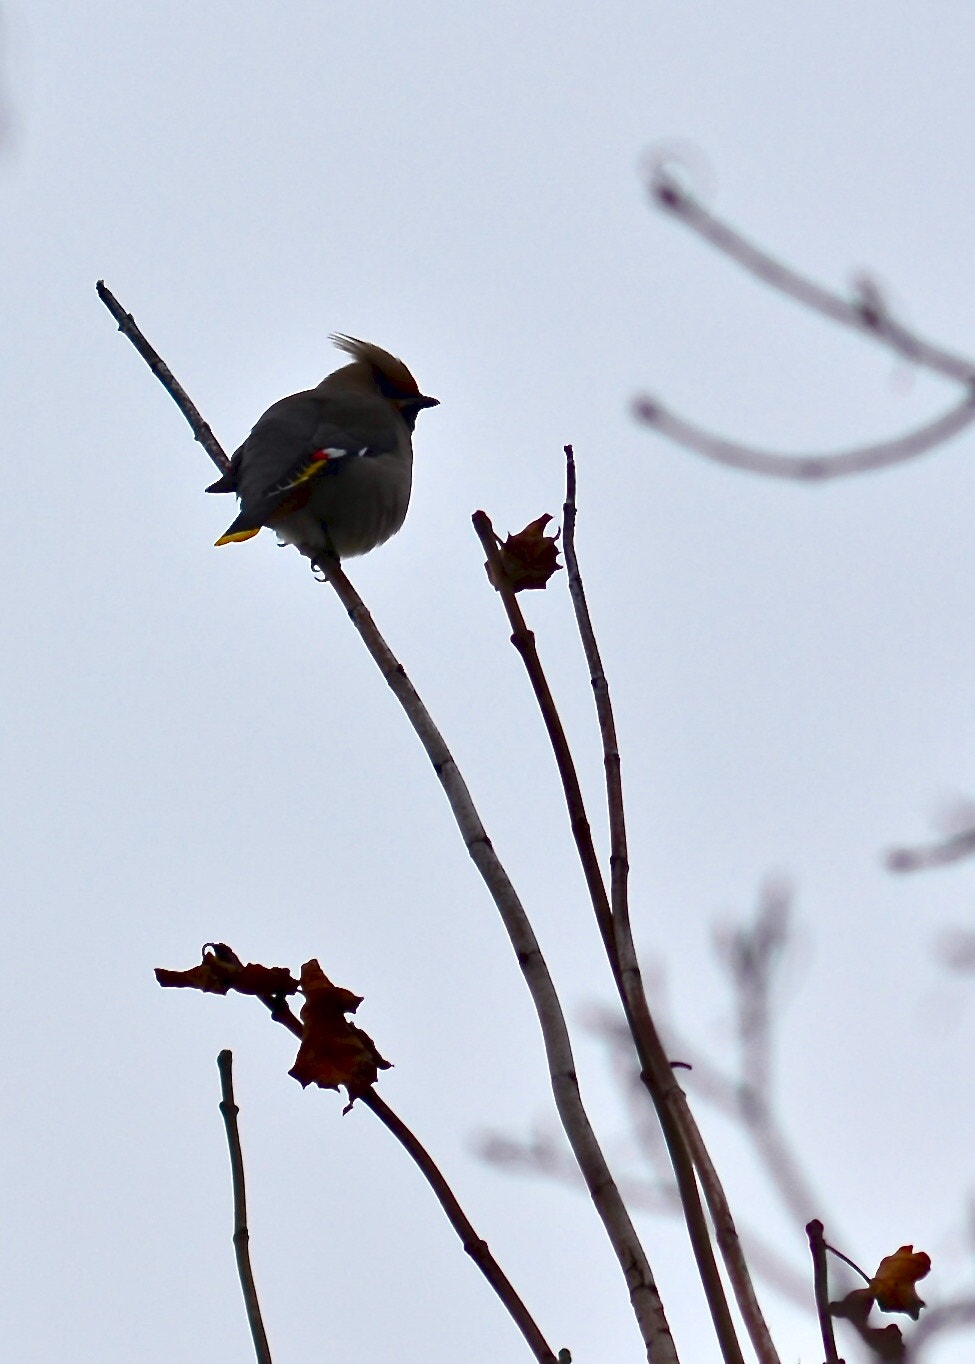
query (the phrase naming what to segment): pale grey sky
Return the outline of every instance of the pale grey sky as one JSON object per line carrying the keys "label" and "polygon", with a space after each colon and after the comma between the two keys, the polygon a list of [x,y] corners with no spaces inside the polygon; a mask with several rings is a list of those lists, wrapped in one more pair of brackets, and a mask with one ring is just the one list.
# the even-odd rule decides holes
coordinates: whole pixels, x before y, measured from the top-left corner
{"label": "pale grey sky", "polygon": [[[923,839],[944,800],[975,789],[975,550],[968,437],[912,466],[823,488],[782,486],[711,466],[666,446],[631,420],[632,397],[648,391],[726,434],[799,451],[883,438],[946,406],[951,390],[765,292],[649,208],[639,172],[649,147],[682,147],[711,206],[816,278],[840,288],[867,267],[921,332],[974,354],[972,9],[952,3],[535,3],[129,4],[5,0],[4,76],[11,118],[3,158],[5,497],[5,894],[4,1353],[23,1364],[249,1358],[230,1244],[229,1174],[217,1108],[216,1051],[235,1049],[257,1274],[276,1358],[513,1359],[523,1347],[412,1169],[370,1116],[287,1078],[293,1047],[254,1004],[159,992],[151,968],[191,965],[203,940],[227,939],[243,957],[296,967],[309,956],[365,1000],[358,1019],[394,1063],[381,1089],[441,1160],[460,1198],[556,1344],[595,1364],[642,1357],[620,1278],[593,1213],[570,1193],[503,1178],[471,1157],[470,1134],[488,1125],[520,1132],[553,1116],[535,1024],[508,946],[416,742],[335,601],[271,535],[216,551],[228,506],[201,493],[213,472],[171,403],[96,301],[94,280],[105,277],[231,449],[269,402],[336,367],[329,331],[361,335],[401,355],[442,406],[418,422],[415,498],[403,533],[350,571],[447,735],[530,912],[572,1015],[610,997],[544,742],[468,519],[479,505],[508,530],[562,504],[562,444],[575,443],[580,475],[580,554],[618,708],[628,798],[637,940],[665,963],[680,1025],[716,1057],[728,1056],[728,1009],[710,953],[713,921],[748,911],[767,872],[785,870],[797,883],[798,943],[785,981],[778,1069],[783,1113],[826,1207],[867,1266],[906,1241],[932,1253],[931,1301],[965,1281],[964,1211],[972,1183],[972,985],[946,978],[933,953],[939,932],[971,921],[975,865],[899,881],[880,862],[890,843]],[[596,816],[601,781],[586,680],[562,584],[526,604],[577,742]],[[715,1360],[680,1229],[641,1221],[686,1361]],[[733,1203],[806,1262],[729,1131],[707,1120]],[[765,1295],[784,1361],[820,1359],[815,1324]],[[579,1034],[583,1086],[611,1147],[619,1116],[595,1046]],[[972,1348],[956,1340],[938,1364],[961,1364]]]}

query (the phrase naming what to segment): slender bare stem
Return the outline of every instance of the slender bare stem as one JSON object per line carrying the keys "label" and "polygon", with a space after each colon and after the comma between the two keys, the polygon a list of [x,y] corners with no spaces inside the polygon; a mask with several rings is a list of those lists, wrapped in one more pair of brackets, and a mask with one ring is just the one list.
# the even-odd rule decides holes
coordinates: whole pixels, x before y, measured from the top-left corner
{"label": "slender bare stem", "polygon": [[844,1364],[837,1354],[832,1317],[829,1308],[828,1276],[823,1224],[816,1219],[808,1223],[806,1229],[813,1261],[815,1302],[820,1325],[826,1364]]}
{"label": "slender bare stem", "polygon": [[179,408],[193,431],[194,437],[203,447],[217,468],[223,473],[229,468],[230,460],[197,409],[165,363],[146,339],[130,313],[126,313],[102,280],[96,283],[96,290],[100,299],[118,323],[119,329],[130,341]]}
{"label": "slender bare stem", "polygon": [[[651,1020],[632,933],[628,896],[628,856],[620,755],[610,690],[591,618],[575,546],[577,511],[577,480],[573,446],[564,446],[566,461],[566,497],[563,509],[563,541],[570,594],[592,685],[603,748],[610,841],[612,915],[621,972],[647,1032],[656,1040],[656,1029]],[[667,1102],[676,1109],[677,1118],[702,1187],[736,1299],[752,1343],[761,1364],[778,1364],[778,1356],[759,1304],[725,1192],[682,1088],[676,1082],[668,1065]]]}
{"label": "slender bare stem", "polygon": [[574,1154],[626,1278],[633,1307],[652,1364],[668,1364],[678,1358],[650,1266],[583,1106],[564,1014],[547,967],[522,904],[487,835],[456,762],[404,670],[380,634],[360,598],[335,560],[325,559],[317,563],[343,603],[374,661],[407,715],[436,772],[466,846],[499,911],[529,989],[539,1019],[557,1110]]}
{"label": "slender bare stem", "polygon": [[[435,770],[470,855],[487,886],[507,930],[539,1018],[556,1107],[594,1203],[621,1267],[650,1364],[677,1364],[678,1357],[647,1257],[604,1157],[582,1101],[568,1031],[557,993],[523,906],[488,837],[458,766],[400,663],[393,654],[336,559],[324,557],[315,564],[347,610],[366,647],[409,719]],[[188,419],[196,434],[209,430],[179,384],[129,316],[100,281],[98,294]],[[222,470],[226,456],[215,440],[208,452]]]}
{"label": "slender bare stem", "polygon": [[479,511],[471,518],[489,563],[491,581],[496,585],[512,629],[511,641],[523,661],[550,739],[563,786],[570,824],[597,920],[642,1067],[642,1077],[657,1109],[672,1161],[694,1254],[724,1359],[730,1364],[742,1364],[741,1350],[714,1255],[690,1155],[672,1097],[679,1089],[649,1012],[631,939],[615,923],[594,845],[577,773],[565,733],[537,652],[533,633],[528,628],[500,557],[498,538],[486,513]]}
{"label": "slender bare stem", "polygon": [[271,1355],[259,1304],[250,1258],[243,1159],[237,1120],[238,1108],[234,1099],[232,1068],[232,1051],[225,1049],[219,1053],[217,1061],[221,1084],[221,1102],[219,1106],[226,1129],[232,1173],[234,1220],[233,1242],[239,1278],[258,1364],[271,1364]]}
{"label": "slender bare stem", "polygon": [[[464,1249],[475,1262],[524,1336],[535,1357],[543,1364],[557,1364],[558,1356],[551,1350],[522,1300],[467,1217],[435,1161],[405,1122],[384,1102],[374,1088],[356,1096],[383,1124],[400,1143],[420,1170],[434,1192],[452,1226],[460,1238]],[[283,997],[260,996],[262,1002],[270,1011],[273,1019],[301,1040],[303,1035],[303,1025]]]}
{"label": "slender bare stem", "polygon": [[486,1242],[481,1239],[462,1209],[439,1168],[415,1135],[379,1096],[374,1088],[360,1096],[360,1101],[368,1107],[405,1149],[433,1190],[447,1218],[461,1240],[464,1249],[481,1271],[522,1333],[536,1359],[542,1364],[557,1364],[557,1356],[548,1345],[525,1305],[491,1253]]}

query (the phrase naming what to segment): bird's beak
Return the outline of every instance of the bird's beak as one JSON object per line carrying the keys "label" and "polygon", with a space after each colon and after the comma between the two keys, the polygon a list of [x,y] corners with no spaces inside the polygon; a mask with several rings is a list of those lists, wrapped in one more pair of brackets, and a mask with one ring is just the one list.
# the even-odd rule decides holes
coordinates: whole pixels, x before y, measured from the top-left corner
{"label": "bird's beak", "polygon": [[421,395],[412,400],[412,404],[418,408],[428,408],[440,405],[440,400],[429,396]]}

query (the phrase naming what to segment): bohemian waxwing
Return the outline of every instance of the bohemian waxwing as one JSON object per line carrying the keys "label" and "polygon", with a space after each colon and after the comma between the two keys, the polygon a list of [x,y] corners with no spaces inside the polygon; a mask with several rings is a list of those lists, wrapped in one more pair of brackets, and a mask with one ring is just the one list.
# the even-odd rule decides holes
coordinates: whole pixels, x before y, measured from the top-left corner
{"label": "bohemian waxwing", "polygon": [[311,556],[332,549],[340,558],[367,553],[395,534],[403,524],[410,499],[412,470],[412,434],[419,409],[438,405],[438,399],[422,395],[411,373],[400,360],[375,345],[342,335],[331,336],[337,347],[354,357],[353,362],[328,375],[317,387],[280,399],[265,412],[233,456],[228,471],[206,491],[238,493],[241,513],[215,544],[245,541],[269,525],[284,543],[292,543]]}

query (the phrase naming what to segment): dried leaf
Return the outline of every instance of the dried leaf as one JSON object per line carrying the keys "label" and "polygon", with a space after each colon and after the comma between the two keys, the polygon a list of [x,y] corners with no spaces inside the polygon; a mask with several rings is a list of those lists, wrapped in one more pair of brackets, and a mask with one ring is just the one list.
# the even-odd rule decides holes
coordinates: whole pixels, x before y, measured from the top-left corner
{"label": "dried leaf", "polygon": [[[499,541],[499,553],[503,570],[514,592],[530,589],[543,589],[554,573],[563,567],[558,561],[557,543],[560,532],[553,536],[546,536],[543,529],[552,518],[549,514],[544,514],[531,523],[518,533],[509,535],[505,541]],[[490,565],[486,565],[489,578],[496,588],[500,585],[495,581]]]}
{"label": "dried leaf", "polygon": [[222,943],[209,943],[204,946],[201,963],[185,971],[176,971],[159,968],[154,971],[158,982],[162,987],[177,988],[193,988],[205,992],[225,995],[230,990],[262,997],[269,997],[296,993],[300,984],[285,967],[266,967],[258,963],[243,964],[230,947]]}
{"label": "dried leaf", "polygon": [[337,1089],[341,1084],[348,1091],[351,1106],[355,1099],[375,1084],[379,1069],[390,1068],[390,1063],[384,1060],[367,1034],[348,1021],[345,1014],[355,1012],[362,998],[332,984],[323,973],[316,959],[303,964],[301,975],[301,990],[306,999],[300,1013],[304,1031],[303,1039],[294,1065],[289,1073],[303,1086],[314,1083],[321,1087]]}
{"label": "dried leaf", "polygon": [[897,1252],[883,1259],[870,1285],[878,1306],[884,1311],[904,1313],[916,1321],[924,1304],[916,1292],[915,1282],[930,1273],[931,1258],[925,1252],[914,1252],[912,1244],[899,1247]]}

